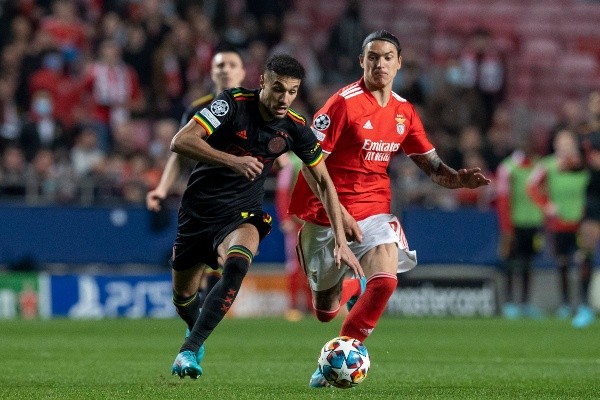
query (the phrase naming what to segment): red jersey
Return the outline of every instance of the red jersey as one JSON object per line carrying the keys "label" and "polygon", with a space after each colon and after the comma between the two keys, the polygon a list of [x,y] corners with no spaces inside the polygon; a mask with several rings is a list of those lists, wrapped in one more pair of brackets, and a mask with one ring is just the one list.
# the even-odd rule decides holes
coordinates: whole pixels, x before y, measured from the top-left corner
{"label": "red jersey", "polygon": [[[420,119],[413,105],[392,91],[388,104],[382,108],[361,79],[335,93],[316,114],[312,126],[313,131],[321,143],[322,151],[327,154],[326,165],[335,186],[341,203],[358,222],[375,214],[390,213],[391,194],[389,177],[387,171],[392,156],[402,149],[407,155],[428,153],[434,149],[427,137]],[[321,225],[329,225],[329,220],[321,203],[312,192],[301,173],[292,194],[289,212],[304,220]]]}

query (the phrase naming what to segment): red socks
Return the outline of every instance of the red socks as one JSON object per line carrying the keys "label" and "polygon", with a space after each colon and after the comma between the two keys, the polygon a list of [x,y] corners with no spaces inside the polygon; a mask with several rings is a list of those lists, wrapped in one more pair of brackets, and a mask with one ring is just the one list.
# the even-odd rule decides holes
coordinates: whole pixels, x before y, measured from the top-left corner
{"label": "red socks", "polygon": [[[360,295],[361,288],[360,285],[360,279],[353,278],[351,279],[345,279],[342,284],[342,292],[340,298],[340,306],[344,305],[351,297]],[[318,320],[322,322],[329,322],[338,314],[340,307],[334,310],[319,310],[315,308],[315,314]]]}
{"label": "red socks", "polygon": [[[387,302],[396,289],[397,285],[397,278],[395,274],[385,273],[379,273],[372,276],[367,282],[365,293],[361,296],[343,322],[340,332],[340,336],[349,336],[357,339],[363,341],[369,336],[386,308]],[[344,292],[341,293],[343,298]],[[360,285],[358,290],[360,291]]]}
{"label": "red socks", "polygon": [[360,283],[360,279],[354,278],[352,279],[345,279],[342,284],[342,291],[340,299],[340,306],[346,304],[351,297],[360,295],[360,289],[361,291]]}

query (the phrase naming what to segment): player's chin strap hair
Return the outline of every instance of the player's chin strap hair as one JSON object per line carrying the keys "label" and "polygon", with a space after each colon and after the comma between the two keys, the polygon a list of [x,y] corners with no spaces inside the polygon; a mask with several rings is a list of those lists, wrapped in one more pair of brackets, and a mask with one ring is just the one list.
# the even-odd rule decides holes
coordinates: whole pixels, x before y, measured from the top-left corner
{"label": "player's chin strap hair", "polygon": [[366,47],[370,42],[377,40],[382,40],[391,43],[396,47],[398,54],[400,54],[401,50],[399,41],[397,37],[391,33],[385,30],[379,30],[371,33],[364,39],[361,50],[361,55],[363,55]]}

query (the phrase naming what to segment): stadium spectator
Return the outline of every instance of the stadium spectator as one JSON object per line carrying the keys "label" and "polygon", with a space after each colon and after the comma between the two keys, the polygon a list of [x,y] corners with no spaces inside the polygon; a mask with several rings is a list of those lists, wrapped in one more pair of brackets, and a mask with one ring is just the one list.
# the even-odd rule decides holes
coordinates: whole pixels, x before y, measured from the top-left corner
{"label": "stadium spectator", "polygon": [[50,92],[52,103],[60,106],[53,108],[53,116],[61,123],[65,130],[70,131],[74,130],[81,121],[83,110],[81,105],[83,98],[83,88],[80,80],[78,76],[70,71],[71,67],[66,62],[62,53],[55,50],[46,53],[42,61],[42,67],[31,74],[29,80],[29,95],[32,96],[36,91],[44,90]]}
{"label": "stadium spectator", "polygon": [[419,58],[416,51],[410,48],[403,49],[403,65],[394,79],[393,90],[401,96],[406,99],[417,108],[423,108],[426,106],[427,94],[429,84]]}
{"label": "stadium spectator", "polygon": [[354,79],[362,73],[360,67],[356,62],[356,57],[361,53],[361,42],[368,32],[364,24],[361,13],[360,1],[356,0],[347,0],[345,12],[338,21],[335,22],[330,32],[326,47],[326,52],[327,56],[323,66],[325,74],[324,79],[325,83],[330,84],[341,84]]}
{"label": "stadium spectator", "polygon": [[584,112],[585,107],[582,103],[581,99],[570,98],[565,100],[561,108],[561,113],[558,118],[558,120],[550,130],[550,134],[549,143],[551,148],[548,149],[549,154],[555,151],[553,144],[555,143],[554,138],[560,131],[565,130],[575,133],[581,132],[581,131],[586,129],[586,117]]}
{"label": "stadium spectator", "polygon": [[[180,105],[187,87],[186,73],[194,57],[194,43],[191,26],[185,20],[179,20],[170,32],[166,36],[162,44],[155,54],[153,65],[153,86],[154,90],[156,107],[162,116],[178,118],[182,111]],[[209,55],[212,51],[212,47],[208,52]]]}
{"label": "stadium spectator", "polygon": [[578,142],[572,131],[562,130],[555,135],[553,145],[554,153],[544,157],[536,164],[527,183],[527,193],[544,214],[545,224],[545,229],[551,240],[551,247],[558,267],[561,302],[557,310],[557,316],[562,319],[568,318],[572,315],[569,282],[569,267],[578,248],[577,241],[577,234],[584,211],[585,199],[585,191],[589,178],[588,170],[582,169],[582,162],[578,147]]}
{"label": "stadium spectator", "polygon": [[85,72],[83,84],[91,104],[90,119],[98,125],[98,130],[101,134],[101,144],[103,148],[108,148],[110,144],[110,129],[116,124],[128,121],[132,111],[141,111],[145,105],[140,88],[137,74],[133,68],[124,63],[121,49],[115,41],[105,40],[100,44],[96,60],[89,65]]}
{"label": "stadium spectator", "polygon": [[245,60],[246,76],[244,81],[244,85],[248,86],[259,80],[263,70],[263,68],[269,53],[269,49],[265,43],[259,40],[252,40],[247,47]]}
{"label": "stadium spectator", "polygon": [[[319,199],[313,195],[315,182],[304,169],[294,188],[289,211],[306,222],[299,234],[298,252],[301,264],[307,273],[312,292],[316,316],[321,322],[328,322],[338,314],[341,304],[348,303],[350,310],[344,321],[338,335],[352,337],[364,342],[375,327],[397,285],[397,272],[410,271],[416,264],[416,253],[409,249],[398,218],[390,212],[390,181],[387,170],[392,156],[402,149],[435,183],[447,188],[475,188],[491,183],[478,168],[455,170],[443,163],[428,139],[419,117],[412,105],[392,91],[393,80],[401,65],[400,45],[397,37],[384,30],[370,33],[363,41],[359,61],[364,73],[360,80],[343,88],[333,95],[315,116],[312,127],[321,142],[330,174],[340,197],[345,232],[352,250],[367,276],[344,280],[347,268],[340,268],[335,262],[334,231]],[[329,385],[318,367],[308,383],[312,387],[323,387]]]}
{"label": "stadium spectator", "polygon": [[306,67],[306,77],[303,84],[307,91],[310,92],[320,85],[322,78],[322,72],[317,54],[311,46],[305,39],[302,32],[294,29],[285,29],[281,41],[271,48],[270,54],[288,54],[293,56],[301,62]]}
{"label": "stadium spectator", "polygon": [[485,133],[491,124],[494,112],[497,107],[504,99],[506,84],[506,69],[504,56],[495,43],[491,31],[485,28],[477,28],[471,35],[468,42],[460,54],[461,84],[466,88],[473,90],[479,100],[483,105],[484,114],[482,124],[480,127]]}
{"label": "stadium spectator", "polygon": [[22,123],[15,101],[16,83],[11,75],[0,75],[0,152],[9,144],[17,141],[18,139]]}
{"label": "stadium spectator", "polygon": [[53,0],[51,7],[51,13],[41,19],[39,29],[45,32],[49,33],[58,49],[65,53],[74,53],[79,54],[88,52],[91,48],[90,37],[92,31],[92,27],[78,15],[77,5],[74,0]]}
{"label": "stadium spectator", "polygon": [[49,34],[38,29],[34,32],[33,37],[26,51],[22,56],[18,70],[19,70],[17,91],[15,97],[19,110],[24,111],[29,109],[31,92],[30,87],[31,75],[44,66],[44,59],[48,53],[58,52],[58,50],[53,42],[52,38]]}
{"label": "stadium spectator", "polygon": [[[499,106],[495,111],[491,126],[484,134],[485,143],[482,153],[490,170],[495,172],[501,161],[507,158],[518,146],[518,138],[519,134],[516,133],[512,125],[514,121],[510,110],[503,106]],[[531,144],[539,154],[540,152],[536,135],[535,142]]]}
{"label": "stadium spectator", "polygon": [[61,152],[54,153],[51,149],[45,148],[41,148],[35,155],[26,172],[26,200],[31,203],[66,203],[71,201],[75,194],[74,180],[70,163],[65,162]]}
{"label": "stadium spectator", "polygon": [[72,145],[72,141],[61,123],[53,116],[54,102],[50,92],[43,90],[39,90],[33,94],[30,114],[21,129],[19,136],[19,142],[25,154],[26,159],[28,162],[32,161],[38,151],[43,148],[48,148],[54,150],[60,149],[67,151]]}
{"label": "stadium spectator", "polygon": [[[362,275],[361,267],[346,243],[337,195],[322,159],[321,147],[302,117],[289,107],[297,95],[304,73],[303,67],[293,57],[281,55],[268,60],[258,90],[249,90],[242,88],[227,90],[216,97],[211,104],[197,113],[174,137],[172,145],[173,151],[199,161],[191,175],[181,203],[178,228],[171,261],[173,276],[173,298],[178,313],[187,324],[191,332],[180,349],[172,368],[173,374],[195,378],[203,373],[199,363],[203,356],[203,344],[234,302],[261,239],[270,231],[272,218],[262,211],[265,179],[277,157],[289,150],[293,151],[308,165],[317,184],[314,188],[319,194],[335,229],[336,248],[335,265],[340,267],[342,262],[350,266],[354,273]],[[199,312],[197,291],[203,264],[211,266],[223,265],[223,276],[207,296]]]}
{"label": "stadium spectator", "polygon": [[0,196],[4,199],[15,199],[24,196],[26,192],[26,177],[27,165],[24,154],[20,147],[16,143],[12,143],[3,148],[0,167]]}
{"label": "stadium spectator", "polygon": [[152,80],[152,74],[148,73],[152,68],[154,51],[143,27],[139,24],[128,24],[126,38],[127,40],[123,49],[123,60],[136,71],[141,88],[144,94],[149,96],[153,93]]}
{"label": "stadium spectator", "polygon": [[[497,198],[497,208],[500,232],[499,253],[503,270],[506,276],[506,298],[502,310],[503,315],[507,318],[514,319],[524,316],[532,318],[542,318],[541,310],[531,303],[531,274],[533,266],[533,258],[540,249],[540,232],[543,221],[542,213],[527,195],[526,188],[527,183],[535,164],[539,158],[533,147],[533,140],[530,135],[526,135],[516,150],[508,157],[502,161],[496,172]],[[520,298],[516,298],[514,285],[517,274],[521,276],[521,289]]]}
{"label": "stadium spectator", "polygon": [[462,86],[460,67],[458,60],[454,59],[450,59],[447,63],[442,80],[435,88],[427,100],[425,107],[425,119],[427,128],[433,132],[449,135],[451,139],[456,138],[463,127],[470,125],[482,126],[481,117],[484,112],[482,105],[473,91],[467,89]]}
{"label": "stadium spectator", "polygon": [[82,127],[80,131],[75,135],[74,144],[70,151],[70,158],[73,168],[74,173],[79,182],[93,176],[97,175],[106,160],[106,154],[99,146],[97,134],[92,127]]}

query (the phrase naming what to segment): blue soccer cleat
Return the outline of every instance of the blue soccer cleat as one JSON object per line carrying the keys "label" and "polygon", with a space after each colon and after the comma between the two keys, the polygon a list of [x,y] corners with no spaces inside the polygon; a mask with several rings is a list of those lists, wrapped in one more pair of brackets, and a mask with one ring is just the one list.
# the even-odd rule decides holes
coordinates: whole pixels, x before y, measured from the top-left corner
{"label": "blue soccer cleat", "polygon": [[171,370],[173,375],[178,375],[182,380],[185,376],[189,376],[192,379],[197,379],[203,373],[202,369],[198,363],[196,359],[196,355],[193,351],[185,350],[187,351],[180,352],[177,356]]}
{"label": "blue soccer cleat", "polygon": [[580,305],[577,310],[577,314],[575,316],[572,321],[572,326],[576,328],[584,328],[590,325],[594,322],[595,318],[594,312],[590,306],[584,305]]}
{"label": "blue soccer cleat", "polygon": [[[203,343],[198,350],[196,354],[197,363],[200,364],[204,356],[205,350],[205,346]],[[186,340],[189,336],[190,334],[190,332],[189,328],[186,328],[186,332],[185,336]]]}
{"label": "blue soccer cleat", "polygon": [[329,387],[330,385],[325,378],[318,366],[316,370],[313,374],[310,379],[309,383],[309,387],[314,388],[318,388]]}
{"label": "blue soccer cleat", "polygon": [[505,318],[513,320],[521,317],[521,308],[517,305],[513,303],[505,303],[502,308],[502,313]]}
{"label": "blue soccer cleat", "polygon": [[351,310],[357,301],[360,296],[365,292],[366,288],[367,279],[364,276],[360,278],[360,286],[361,290],[359,295],[357,296],[353,296],[347,301],[346,306],[349,312]]}

